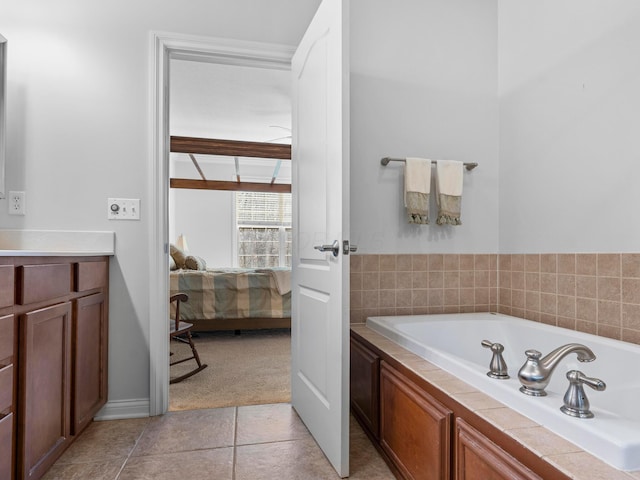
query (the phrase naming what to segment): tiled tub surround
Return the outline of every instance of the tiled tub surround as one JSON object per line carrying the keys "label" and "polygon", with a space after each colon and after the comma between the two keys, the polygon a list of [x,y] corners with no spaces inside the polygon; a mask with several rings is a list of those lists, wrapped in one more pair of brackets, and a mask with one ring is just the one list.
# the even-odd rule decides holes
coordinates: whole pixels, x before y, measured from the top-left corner
{"label": "tiled tub surround", "polygon": [[351,323],[363,323],[368,316],[497,311],[506,314],[633,343],[640,344],[640,253],[577,254],[447,254],[355,255],[351,257]]}

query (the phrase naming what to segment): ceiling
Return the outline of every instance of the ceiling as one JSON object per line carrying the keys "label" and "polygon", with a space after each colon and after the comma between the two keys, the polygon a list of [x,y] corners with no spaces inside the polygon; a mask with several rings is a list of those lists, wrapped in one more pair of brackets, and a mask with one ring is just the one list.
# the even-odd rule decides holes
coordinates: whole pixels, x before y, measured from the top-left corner
{"label": "ceiling", "polygon": [[[291,144],[291,90],[290,71],[179,60],[170,60],[170,133],[174,136],[182,136]],[[212,171],[215,164],[228,163],[229,158],[197,155],[198,161],[209,178],[207,170]],[[278,181],[290,180],[290,162],[282,162]],[[245,175],[254,176],[250,166],[257,161],[244,159],[240,161]],[[172,154],[172,162],[191,162],[187,154]],[[275,167],[276,160],[264,160]],[[192,178],[196,178],[197,174],[194,167]]]}

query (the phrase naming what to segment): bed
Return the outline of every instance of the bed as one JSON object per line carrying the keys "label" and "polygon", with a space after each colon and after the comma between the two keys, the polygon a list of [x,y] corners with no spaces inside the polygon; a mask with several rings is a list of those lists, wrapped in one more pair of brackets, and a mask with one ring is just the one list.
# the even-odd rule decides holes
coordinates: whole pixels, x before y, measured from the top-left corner
{"label": "bed", "polygon": [[291,304],[290,269],[281,268],[265,269],[216,269],[208,268],[204,270],[177,269],[170,272],[170,296],[181,291],[189,295],[189,300],[181,305],[180,315],[183,320],[194,324],[193,331],[236,330],[277,328],[291,328]]}

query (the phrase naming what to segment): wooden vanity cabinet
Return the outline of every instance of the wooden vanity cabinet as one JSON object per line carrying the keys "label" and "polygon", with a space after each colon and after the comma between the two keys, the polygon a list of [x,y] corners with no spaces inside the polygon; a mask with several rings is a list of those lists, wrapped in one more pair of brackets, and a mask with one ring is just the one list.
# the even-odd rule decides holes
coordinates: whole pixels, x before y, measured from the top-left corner
{"label": "wooden vanity cabinet", "polygon": [[71,385],[71,302],[65,302],[24,314],[21,319],[20,371],[18,440],[19,478],[24,479],[40,478],[67,447],[70,439]]}
{"label": "wooden vanity cabinet", "polygon": [[14,437],[15,427],[15,375],[16,369],[14,365],[16,361],[14,356],[16,337],[16,327],[14,314],[0,315],[0,479],[11,479],[14,467],[15,445]]}
{"label": "wooden vanity cabinet", "polygon": [[[0,385],[0,479],[36,480],[42,477],[50,467],[88,424],[107,399],[108,297],[108,257],[0,257]],[[12,402],[9,410],[1,406],[5,403],[3,371],[8,361],[4,357],[12,359],[13,378],[10,390]],[[9,358],[4,352],[10,343],[14,350]],[[7,321],[14,327],[10,341]],[[11,273],[12,282],[7,282],[3,275]],[[11,298],[12,304],[7,306],[5,298]]]}

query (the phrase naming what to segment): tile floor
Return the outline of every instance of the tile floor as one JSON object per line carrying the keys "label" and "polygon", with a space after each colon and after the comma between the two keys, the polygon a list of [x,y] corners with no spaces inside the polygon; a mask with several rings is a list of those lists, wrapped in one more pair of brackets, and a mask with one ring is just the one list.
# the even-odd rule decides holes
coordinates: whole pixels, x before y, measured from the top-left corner
{"label": "tile floor", "polygon": [[[334,480],[339,478],[289,403],[174,412],[151,418],[94,422],[45,475],[44,480],[154,480],[175,479],[256,480],[267,479]],[[351,480],[390,480],[395,478],[357,423],[352,417],[350,427],[350,452]]]}

